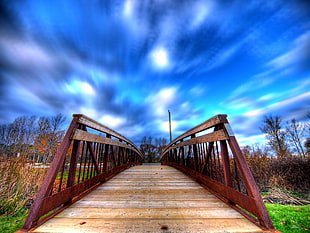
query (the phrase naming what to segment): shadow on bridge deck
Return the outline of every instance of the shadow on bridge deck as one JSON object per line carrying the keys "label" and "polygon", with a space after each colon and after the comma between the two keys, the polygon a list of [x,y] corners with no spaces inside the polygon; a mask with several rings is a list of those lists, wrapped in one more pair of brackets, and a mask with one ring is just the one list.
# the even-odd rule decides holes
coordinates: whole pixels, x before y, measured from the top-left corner
{"label": "shadow on bridge deck", "polygon": [[34,230],[34,232],[260,232],[264,231],[248,220],[239,213],[221,201],[197,183],[176,169],[168,166],[163,166],[152,164],[148,164],[148,166],[136,166],[124,171],[113,178],[45,223]]}

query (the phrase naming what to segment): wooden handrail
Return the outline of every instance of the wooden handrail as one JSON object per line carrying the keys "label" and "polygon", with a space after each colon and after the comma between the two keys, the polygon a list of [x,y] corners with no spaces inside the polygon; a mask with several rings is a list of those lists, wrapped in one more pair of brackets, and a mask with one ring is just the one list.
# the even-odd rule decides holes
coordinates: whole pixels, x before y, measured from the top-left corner
{"label": "wooden handrail", "polygon": [[[45,178],[30,211],[23,227],[23,232],[38,226],[86,194],[91,190],[121,171],[131,166],[142,164],[143,158],[142,154],[135,144],[120,134],[82,114],[74,114],[72,121],[57,151]],[[91,133],[86,130],[91,128]]]}
{"label": "wooden handrail", "polygon": [[171,142],[164,150],[161,155],[161,163],[164,165],[170,165],[175,167],[194,178],[221,199],[256,224],[265,229],[274,229],[274,227],[263,202],[253,177],[227,119],[227,115],[217,115],[181,135]]}

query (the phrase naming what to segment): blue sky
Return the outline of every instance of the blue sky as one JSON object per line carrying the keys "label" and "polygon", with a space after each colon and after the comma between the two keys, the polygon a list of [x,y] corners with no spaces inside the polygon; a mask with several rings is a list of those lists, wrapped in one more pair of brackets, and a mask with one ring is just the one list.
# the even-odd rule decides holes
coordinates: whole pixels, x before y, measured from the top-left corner
{"label": "blue sky", "polygon": [[173,130],[174,137],[217,114],[227,114],[239,141],[243,145],[261,142],[264,137],[259,129],[264,116],[273,114],[282,116],[284,122],[294,118],[303,122],[310,105],[310,4],[304,1],[271,0],[267,1],[183,0],[65,0],[41,1],[37,0],[11,1],[1,0],[0,8],[0,124],[8,123],[18,116],[27,115],[50,116],[60,113],[64,114],[69,122],[72,113],[82,113],[114,129],[135,142],[139,142],[143,136],[162,137],[169,138],[168,109],[172,112]]}

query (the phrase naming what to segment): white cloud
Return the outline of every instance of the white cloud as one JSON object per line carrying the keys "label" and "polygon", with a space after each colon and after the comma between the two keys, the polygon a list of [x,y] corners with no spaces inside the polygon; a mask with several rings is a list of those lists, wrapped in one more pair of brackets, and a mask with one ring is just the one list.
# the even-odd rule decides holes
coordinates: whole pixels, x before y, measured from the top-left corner
{"label": "white cloud", "polygon": [[101,117],[99,121],[103,124],[114,129],[119,127],[127,121],[124,118],[112,115],[105,115]]}
{"label": "white cloud", "polygon": [[307,31],[296,39],[294,42],[293,48],[289,51],[274,59],[267,64],[267,66],[277,69],[284,69],[285,72],[290,73],[294,71],[299,69],[303,69],[305,67],[302,67],[310,64],[310,57],[309,59],[310,53],[310,31]]}
{"label": "white cloud", "polygon": [[266,138],[264,134],[260,134],[258,135],[250,136],[240,135],[236,135],[236,137],[240,146],[252,145],[257,144],[266,144]]}
{"label": "white cloud", "polygon": [[224,47],[226,48],[221,50],[212,58],[211,63],[208,67],[207,70],[210,70],[215,69],[226,64],[228,62],[234,57],[239,50],[243,42],[238,42],[240,43],[233,44],[230,46]]}
{"label": "white cloud", "polygon": [[86,82],[82,82],[81,85],[81,89],[82,89],[84,93],[91,95],[94,95],[95,93],[95,92],[93,88],[90,84]]}
{"label": "white cloud", "polygon": [[123,15],[127,17],[133,16],[132,15],[134,10],[134,6],[135,2],[132,0],[128,0],[126,1],[125,1],[123,9]]}
{"label": "white cloud", "polygon": [[310,90],[309,92],[301,94],[297,96],[292,97],[276,103],[268,106],[268,108],[275,109],[283,108],[288,106],[289,105],[293,105],[298,102],[304,100],[308,100],[310,104]]}
{"label": "white cloud", "polygon": [[255,90],[263,88],[269,85],[273,82],[274,79],[268,75],[267,76],[263,76],[257,75],[259,76],[255,76],[247,82],[241,85],[235,89],[232,93],[232,97],[242,95],[249,92],[249,89],[252,93],[254,89]]}
{"label": "white cloud", "polygon": [[[170,132],[169,123],[169,121],[164,121],[161,125],[162,130],[165,132]],[[173,131],[177,128],[178,124],[179,123],[175,121],[171,121],[171,130]]]}
{"label": "white cloud", "polygon": [[228,108],[231,109],[236,109],[234,110],[241,109],[247,109],[252,108],[255,104],[253,100],[247,97],[243,97],[239,98],[236,98],[229,101],[229,105],[226,101],[223,105],[227,105]]}
{"label": "white cloud", "polygon": [[297,106],[301,106],[297,103],[303,101],[307,100],[306,101],[310,99],[310,92],[308,92],[306,93],[300,94],[300,95],[285,99],[281,101],[277,102],[273,104],[268,105],[263,108],[261,108],[251,111],[245,113],[244,115],[248,117],[260,117],[268,113],[277,113],[279,110],[286,109],[288,110],[295,107],[295,105]]}
{"label": "white cloud", "polygon": [[262,108],[246,112],[244,115],[248,117],[259,117],[267,113],[267,111],[268,107],[266,108]]}
{"label": "white cloud", "polygon": [[161,89],[158,93],[151,95],[147,98],[147,103],[148,101],[151,105],[153,109],[153,112],[158,116],[164,116],[168,114],[167,112],[169,107],[173,102],[176,98],[177,87],[169,87],[169,88],[165,88]]}
{"label": "white cloud", "polygon": [[18,67],[29,69],[36,68],[45,69],[50,68],[54,65],[55,61],[53,56],[47,51],[34,42],[27,40],[21,40],[16,38],[12,38],[2,37],[0,40],[0,47],[2,51],[6,56],[6,57],[11,64]]}
{"label": "white cloud", "polygon": [[98,114],[97,112],[93,107],[83,106],[77,109],[79,110],[77,111],[74,109],[73,108],[74,113],[76,111],[78,113],[80,113],[86,115],[91,118],[94,119],[98,119],[97,116],[98,118]]}
{"label": "white cloud", "polygon": [[195,86],[188,91],[192,94],[191,95],[197,96],[195,97],[200,97],[206,92],[206,88],[205,87],[201,85],[202,86]]}
{"label": "white cloud", "polygon": [[271,93],[264,95],[257,99],[260,101],[268,101],[274,99],[276,95]]}
{"label": "white cloud", "polygon": [[191,25],[192,28],[196,28],[202,24],[210,14],[212,12],[213,8],[213,3],[210,1],[199,1],[201,2],[197,2],[193,8],[192,24]]}
{"label": "white cloud", "polygon": [[164,47],[156,47],[151,53],[151,55],[150,55],[154,66],[160,68],[164,68],[168,66],[169,65],[169,61],[168,52]]}
{"label": "white cloud", "polygon": [[74,94],[82,94],[91,95],[95,95],[95,91],[94,89],[88,82],[79,80],[79,79],[76,78],[71,81],[71,82],[64,85],[65,88],[69,93]]}

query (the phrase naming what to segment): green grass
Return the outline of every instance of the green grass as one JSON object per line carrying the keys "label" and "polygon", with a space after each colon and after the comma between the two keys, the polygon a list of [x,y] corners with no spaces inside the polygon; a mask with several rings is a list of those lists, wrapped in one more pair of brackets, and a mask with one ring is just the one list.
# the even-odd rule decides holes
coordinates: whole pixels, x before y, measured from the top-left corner
{"label": "green grass", "polygon": [[18,214],[18,216],[11,217],[7,217],[3,215],[0,215],[0,232],[3,233],[11,233],[15,232],[19,230],[23,227],[23,225],[28,213],[29,212],[25,210],[23,213]]}
{"label": "green grass", "polygon": [[276,229],[284,233],[295,233],[308,232],[310,233],[310,205],[302,206],[288,206],[277,204],[266,204],[267,209]]}

